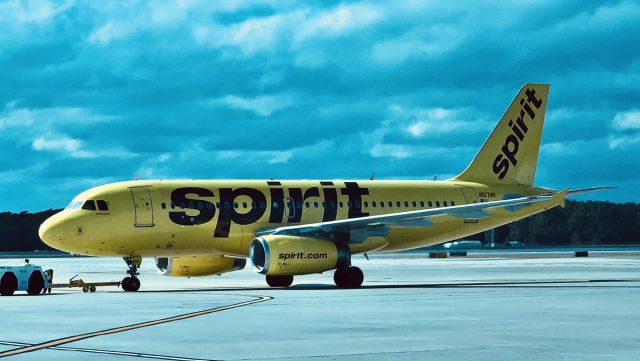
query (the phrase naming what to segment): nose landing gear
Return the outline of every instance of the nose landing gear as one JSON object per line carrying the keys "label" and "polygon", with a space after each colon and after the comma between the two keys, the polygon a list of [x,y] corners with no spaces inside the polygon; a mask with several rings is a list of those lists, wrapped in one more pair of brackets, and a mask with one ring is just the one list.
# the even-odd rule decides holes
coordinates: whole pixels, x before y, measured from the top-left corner
{"label": "nose landing gear", "polygon": [[127,272],[130,276],[123,278],[121,285],[124,291],[130,292],[134,292],[139,290],[140,286],[140,280],[135,276],[139,275],[138,269],[141,265],[142,259],[140,256],[134,256],[130,257],[123,257],[123,259],[129,268]]}

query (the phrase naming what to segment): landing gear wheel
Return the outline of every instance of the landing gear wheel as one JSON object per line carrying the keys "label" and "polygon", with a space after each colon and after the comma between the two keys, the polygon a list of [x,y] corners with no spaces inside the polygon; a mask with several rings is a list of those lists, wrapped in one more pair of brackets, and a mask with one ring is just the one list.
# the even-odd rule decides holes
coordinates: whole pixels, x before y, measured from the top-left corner
{"label": "landing gear wheel", "polygon": [[89,287],[88,286],[84,286],[82,289],[84,293],[87,293],[89,291]]}
{"label": "landing gear wheel", "polygon": [[89,287],[89,291],[92,293],[96,292],[96,287],[92,285],[92,286]]}
{"label": "landing gear wheel", "polygon": [[140,280],[136,277],[139,273],[137,271],[141,264],[142,259],[138,256],[133,256],[131,257],[123,257],[124,260],[129,268],[127,272],[130,276],[126,277],[122,280],[121,285],[124,291],[130,292],[134,292],[139,290],[140,286]]}
{"label": "landing gear wheel", "polygon": [[124,291],[128,291],[129,287],[129,282],[130,284],[131,277],[125,277],[121,282],[121,286]]}
{"label": "landing gear wheel", "polygon": [[140,280],[136,277],[131,277],[131,279],[129,285],[129,291],[135,292],[139,290],[141,285]]}
{"label": "landing gear wheel", "polygon": [[122,289],[125,291],[130,292],[134,292],[139,290],[140,286],[140,282],[138,278],[136,277],[125,277],[121,282]]}
{"label": "landing gear wheel", "polygon": [[293,276],[272,276],[268,275],[267,274],[266,279],[267,284],[271,287],[283,287],[285,288],[290,286],[293,282]]}
{"label": "landing gear wheel", "polygon": [[337,287],[342,288],[356,288],[361,286],[363,282],[364,278],[363,272],[360,268],[353,266],[349,266],[351,267],[337,269],[334,274],[334,281]]}

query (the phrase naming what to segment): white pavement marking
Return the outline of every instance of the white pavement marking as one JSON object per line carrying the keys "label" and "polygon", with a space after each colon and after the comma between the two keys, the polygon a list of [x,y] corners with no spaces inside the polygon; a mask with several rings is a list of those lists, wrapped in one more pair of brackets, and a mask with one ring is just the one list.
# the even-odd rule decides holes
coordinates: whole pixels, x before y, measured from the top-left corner
{"label": "white pavement marking", "polygon": [[213,308],[174,316],[166,318],[144,322],[83,334],[72,336],[14,349],[2,352],[0,352],[0,358],[31,352],[47,348],[50,348],[73,342],[95,337],[128,331],[137,329],[186,319],[237,308],[270,300],[274,297],[264,296],[255,296],[255,299],[243,302]]}

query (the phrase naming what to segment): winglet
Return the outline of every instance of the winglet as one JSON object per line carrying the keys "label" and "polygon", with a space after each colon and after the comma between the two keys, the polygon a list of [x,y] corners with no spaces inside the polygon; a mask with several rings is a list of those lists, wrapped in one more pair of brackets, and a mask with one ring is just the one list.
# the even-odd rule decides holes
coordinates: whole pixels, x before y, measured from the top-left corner
{"label": "winglet", "polygon": [[554,203],[558,203],[556,204],[565,209],[566,198],[569,193],[569,189],[565,187],[565,189],[557,193],[553,196]]}

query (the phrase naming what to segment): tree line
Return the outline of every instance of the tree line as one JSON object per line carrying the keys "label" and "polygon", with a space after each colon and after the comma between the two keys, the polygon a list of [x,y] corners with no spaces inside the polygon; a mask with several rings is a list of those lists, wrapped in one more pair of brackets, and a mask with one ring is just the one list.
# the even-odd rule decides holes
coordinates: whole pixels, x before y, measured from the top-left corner
{"label": "tree line", "polygon": [[[567,201],[565,209],[558,207],[520,221],[497,228],[495,232],[495,242],[500,243],[512,241],[521,242],[528,246],[567,246],[590,245],[625,245],[640,244],[640,204],[634,203],[617,203],[589,201],[585,202]],[[22,212],[18,213],[4,212],[0,213],[0,252],[12,252],[52,250],[39,239],[38,232],[39,225],[46,219],[59,211],[50,209],[45,211],[34,213]],[[485,233],[480,233],[467,239],[485,240]]]}
{"label": "tree line", "polygon": [[557,207],[537,215],[505,226],[507,230],[500,230],[503,236],[503,241],[517,241],[522,242],[526,245],[542,246],[587,245],[623,245],[640,244],[640,204],[634,203],[617,204],[619,203],[589,201],[583,202],[567,201],[565,208]]}

